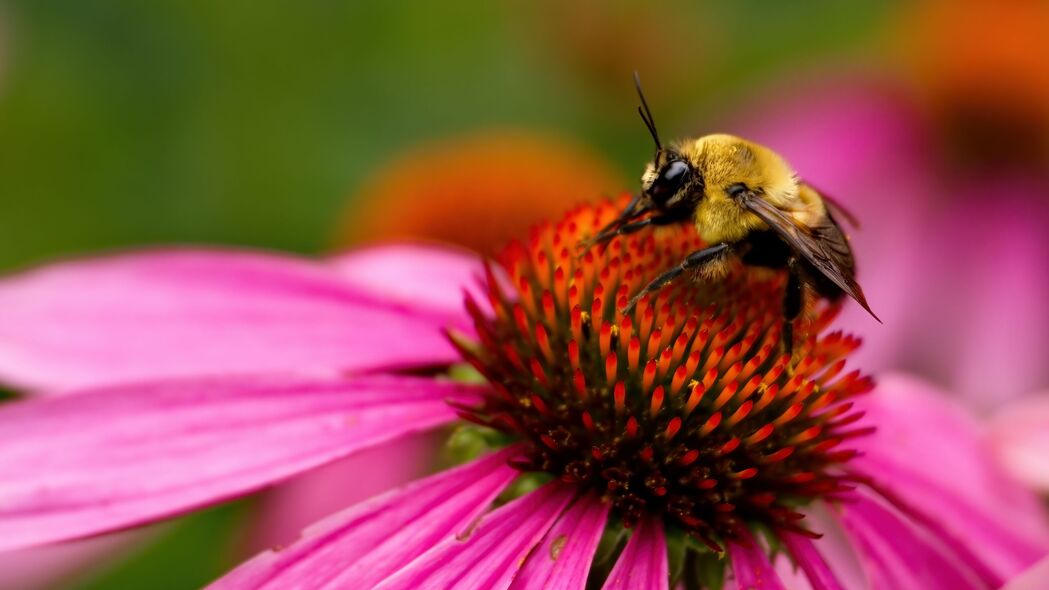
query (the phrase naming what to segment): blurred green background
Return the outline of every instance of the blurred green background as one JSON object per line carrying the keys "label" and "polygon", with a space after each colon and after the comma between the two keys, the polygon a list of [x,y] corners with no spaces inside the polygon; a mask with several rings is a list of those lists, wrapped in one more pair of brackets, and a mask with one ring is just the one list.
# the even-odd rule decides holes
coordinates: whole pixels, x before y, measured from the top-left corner
{"label": "blurred green background", "polygon": [[[940,22],[911,5],[870,1],[809,3],[804,11],[790,4],[757,1],[638,3],[585,1],[569,5],[549,0],[499,3],[461,0],[384,2],[375,0],[275,2],[5,0],[0,9],[0,270],[9,270],[65,255],[154,243],[223,243],[314,253],[328,250],[347,200],[376,168],[418,143],[488,128],[525,129],[570,138],[609,160],[627,178],[634,178],[652,149],[636,116],[630,71],[640,70],[664,134],[702,120],[713,125],[739,101],[753,99],[768,82],[788,80],[799,72],[870,72],[897,83],[919,108],[952,103],[955,79],[930,76],[916,60],[941,49],[919,45]],[[251,499],[189,516],[116,548],[119,559],[101,560],[63,573],[59,587],[79,588],[157,588],[195,588],[212,579],[241,558],[234,549],[254,508]]]}
{"label": "blurred green background", "polygon": [[[695,53],[696,58],[648,53],[623,66],[613,83],[584,65],[559,58],[568,33],[559,26],[557,3],[421,2],[171,2],[7,1],[0,12],[0,237],[0,268],[6,269],[63,254],[153,242],[222,242],[313,252],[325,246],[347,196],[378,163],[422,140],[493,126],[548,130],[589,144],[633,175],[650,151],[635,115],[629,72],[633,66],[645,73],[665,121],[691,104],[722,102],[762,77],[827,54],[859,53],[886,15],[880,3],[822,3],[806,13],[764,2],[729,3],[705,9],[684,1],[659,8],[620,7],[614,10],[630,16],[657,13],[654,29],[625,30],[620,51],[665,34],[658,25],[669,22],[679,32],[671,47]],[[690,68],[667,85],[656,82],[662,71]]]}

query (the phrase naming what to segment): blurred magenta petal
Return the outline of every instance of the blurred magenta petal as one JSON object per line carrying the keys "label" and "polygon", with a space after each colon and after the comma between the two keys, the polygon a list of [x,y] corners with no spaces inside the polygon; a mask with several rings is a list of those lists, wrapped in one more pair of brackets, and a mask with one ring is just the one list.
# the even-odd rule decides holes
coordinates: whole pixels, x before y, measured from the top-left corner
{"label": "blurred magenta petal", "polygon": [[727,550],[731,565],[731,572],[735,583],[726,587],[741,590],[749,590],[758,588],[772,590],[784,590],[784,587],[770,561],[766,549],[744,528],[739,531],[741,537],[740,542],[731,541],[727,543]]}
{"label": "blurred magenta petal", "polygon": [[1045,590],[1049,576],[1049,555],[1020,575],[1014,578],[1001,588],[1001,590]]}
{"label": "blurred magenta petal", "polygon": [[257,499],[258,509],[244,536],[243,555],[250,556],[274,546],[285,546],[296,540],[303,529],[329,515],[426,475],[444,438],[434,432],[426,432],[400,438],[354,454],[296,476],[268,490]]}
{"label": "blurred magenta petal", "polygon": [[454,537],[447,537],[426,553],[377,586],[376,590],[414,590],[422,588],[471,590],[481,588],[493,590],[507,589],[534,547],[538,544],[560,515],[576,493],[575,487],[552,483],[513,501],[483,517],[476,529]]}
{"label": "blurred magenta petal", "polygon": [[900,374],[881,377],[877,390],[857,403],[866,411],[869,423],[879,426],[873,435],[857,439],[854,444],[862,453],[853,464],[925,514],[934,515],[936,521],[954,537],[978,548],[979,555],[1001,579],[1007,579],[1049,552],[1049,527],[1045,509],[1036,496],[1003,473],[990,451],[979,424],[956,402],[926,383]]}
{"label": "blurred magenta petal", "polygon": [[925,532],[909,524],[905,518],[893,509],[858,492],[841,507],[841,519],[867,569],[872,588],[918,588],[932,590],[945,590],[994,588],[983,583],[974,572]]}
{"label": "blurred magenta petal", "polygon": [[993,416],[989,424],[989,438],[998,458],[1011,475],[1030,486],[1045,492],[1049,492],[1049,391],[1040,395],[1026,397],[1011,403]]}
{"label": "blurred magenta petal", "polygon": [[636,525],[630,538],[623,550],[604,585],[602,590],[630,590],[640,588],[655,590],[668,590],[669,581],[666,540],[661,519],[656,516],[646,516]]}
{"label": "blurred magenta petal", "polygon": [[348,283],[322,264],[296,258],[244,251],[193,251],[171,250],[61,263],[0,280],[0,373],[9,383],[32,388],[63,389],[134,380],[227,373],[369,369],[377,367],[453,362],[459,359],[438,329],[447,323],[447,316],[380,302]]}
{"label": "blurred magenta petal", "polygon": [[912,303],[923,321],[908,326],[905,343],[898,353],[929,368],[927,373],[962,395],[974,406],[988,409],[1049,385],[1049,304],[1049,201],[1046,197],[1049,187],[1035,180],[1013,179],[1006,177],[966,188],[958,194],[949,195],[951,202],[961,201],[958,207],[942,205],[926,224],[925,247],[913,253],[923,268],[922,281],[911,286]]}
{"label": "blurred magenta petal", "polygon": [[324,587],[371,588],[445,539],[463,545],[457,538],[518,473],[506,464],[513,450],[492,454],[476,461],[413,483],[399,490],[393,491],[329,517],[306,530],[300,539],[289,547],[266,552],[245,563],[209,587],[213,590],[248,589],[320,588]]}
{"label": "blurred magenta petal", "polygon": [[541,590],[552,588],[567,590],[584,590],[591,565],[606,524],[610,505],[594,495],[588,494],[580,497],[562,516],[529,558],[511,586],[512,590]]}
{"label": "blurred magenta petal", "polygon": [[472,328],[463,307],[464,291],[473,294],[475,300],[486,301],[487,295],[480,286],[485,274],[480,254],[436,245],[404,243],[394,243],[354,249],[329,261],[344,279],[353,285],[385,301],[391,301],[413,309],[423,309],[444,315],[453,320],[461,320],[461,326]]}
{"label": "blurred magenta petal", "polygon": [[813,590],[846,590],[820,553],[811,539],[795,533],[783,532],[778,535],[797,565],[805,574]]}
{"label": "blurred magenta petal", "polygon": [[91,535],[148,522],[243,494],[373,445],[453,420],[456,415],[445,399],[472,400],[475,388],[422,378],[372,377],[322,380],[286,377],[244,377],[168,381],[104,388],[76,395],[0,405],[0,549],[13,549]]}

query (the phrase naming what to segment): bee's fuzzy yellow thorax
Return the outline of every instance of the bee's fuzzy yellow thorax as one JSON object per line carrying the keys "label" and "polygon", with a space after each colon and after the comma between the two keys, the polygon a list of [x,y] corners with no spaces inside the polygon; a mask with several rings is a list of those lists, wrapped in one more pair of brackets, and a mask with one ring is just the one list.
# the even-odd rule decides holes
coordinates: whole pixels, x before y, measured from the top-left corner
{"label": "bee's fuzzy yellow thorax", "polygon": [[800,208],[799,185],[795,172],[783,158],[768,148],[732,135],[724,134],[713,134],[680,143],[676,149],[702,173],[704,185],[704,196],[697,207],[695,215],[696,224],[703,239],[709,243],[732,242],[740,240],[753,230],[763,228],[765,224],[753,214],[745,210],[729,197],[725,189],[739,183],[762,192],[765,198],[778,208],[789,210]]}

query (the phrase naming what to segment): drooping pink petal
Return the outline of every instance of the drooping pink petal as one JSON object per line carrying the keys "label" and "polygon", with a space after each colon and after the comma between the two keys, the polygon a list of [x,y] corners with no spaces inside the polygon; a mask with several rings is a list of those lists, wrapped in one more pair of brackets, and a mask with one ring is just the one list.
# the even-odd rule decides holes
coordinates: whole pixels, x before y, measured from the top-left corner
{"label": "drooping pink petal", "polygon": [[[811,504],[804,509],[805,518],[800,524],[822,536],[818,539],[811,541],[813,548],[841,587],[850,590],[862,590],[871,588],[863,567],[839,519],[835,505],[829,502],[819,502]],[[787,588],[818,588],[818,582],[812,582],[798,562],[805,559],[793,556],[793,551],[801,552],[796,546],[792,549],[793,539],[784,539],[783,545],[787,551],[778,554],[773,561],[781,580]]]}
{"label": "drooping pink petal", "polygon": [[760,589],[775,590],[785,590],[775,570],[769,560],[766,549],[744,529],[740,529],[739,534],[743,536],[740,542],[727,542],[727,549],[731,564],[731,572],[735,585],[726,587],[742,590]]}
{"label": "drooping pink petal", "polygon": [[[799,568],[788,554],[784,552],[780,552],[770,555],[770,560],[778,578],[783,586],[791,590],[814,590],[805,573]],[[856,590],[868,590],[864,587],[857,587]]]}
{"label": "drooping pink petal", "polygon": [[989,439],[1001,464],[1016,478],[1043,492],[1049,492],[1049,391],[1041,394],[1023,398],[1012,403],[994,415],[989,424]]}
{"label": "drooping pink petal", "polygon": [[499,508],[483,518],[475,529],[457,537],[446,538],[428,552],[376,586],[376,590],[414,590],[422,588],[470,590],[480,588],[494,590],[507,589],[529,554],[552,526],[576,493],[575,488],[554,482]]}
{"label": "drooping pink petal", "polygon": [[565,512],[528,559],[511,586],[511,590],[542,590],[550,588],[581,590],[585,588],[591,564],[605,527],[610,505],[592,494],[581,497]]}
{"label": "drooping pink petal", "polygon": [[468,323],[463,307],[464,291],[472,294],[476,300],[485,301],[487,297],[479,285],[484,276],[481,255],[471,252],[438,245],[402,242],[355,249],[328,261],[346,281],[382,299],[422,308]]}
{"label": "drooping pink petal", "polygon": [[168,250],[61,263],[0,280],[0,374],[6,382],[28,388],[61,389],[170,377],[253,372],[352,370],[401,365],[454,362],[458,357],[440,332],[449,316],[399,303],[383,302],[348,283],[324,263],[254,252]]}
{"label": "drooping pink petal", "polygon": [[882,378],[876,391],[857,402],[867,413],[866,419],[879,427],[873,435],[856,439],[853,444],[863,453],[850,464],[931,518],[954,538],[977,549],[980,560],[991,568],[997,578],[1005,580],[1023,570],[1049,551],[1049,518],[1036,496],[1004,474],[991,454],[978,424],[964,409],[928,384],[902,375],[888,375]]}
{"label": "drooping pink petal", "polygon": [[443,443],[444,436],[438,432],[425,432],[407,436],[351,455],[294,477],[266,491],[256,500],[257,508],[245,535],[240,555],[250,557],[273,546],[286,546],[299,537],[302,530],[330,515],[432,473],[427,471]]}
{"label": "drooping pink petal", "polygon": [[849,502],[841,504],[841,520],[865,566],[872,588],[907,588],[935,590],[977,589],[994,588],[985,583],[964,563],[925,531],[909,523],[905,517],[890,507],[862,493],[855,493]]}
{"label": "drooping pink petal", "polygon": [[1047,556],[1020,575],[1008,582],[1001,590],[1044,590],[1049,579],[1049,556]]}
{"label": "drooping pink petal", "polygon": [[803,570],[813,590],[845,590],[845,588],[830,568],[812,540],[804,536],[790,532],[782,532],[777,535],[783,542],[800,569]]}
{"label": "drooping pink petal", "polygon": [[[783,550],[771,553],[770,559],[783,586],[791,590],[817,590],[821,588],[839,588],[847,590],[872,590],[858,556],[843,528],[834,505],[823,502],[809,504],[804,510],[805,518],[801,523],[804,527],[821,535],[819,539],[811,540],[806,537],[782,531],[777,532]],[[798,543],[808,543],[817,555],[811,557],[805,548],[799,547]]]}
{"label": "drooping pink petal", "polygon": [[669,578],[666,541],[662,522],[657,516],[645,517],[636,525],[630,538],[603,586],[603,590],[629,590],[639,588],[655,590],[667,590],[669,586]]}
{"label": "drooping pink petal", "polygon": [[76,395],[16,402],[0,406],[0,549],[11,549],[85,536],[140,524],[249,492],[375,444],[453,420],[456,414],[444,401],[445,397],[471,403],[476,388],[428,379],[384,376],[328,379],[273,376],[179,380],[104,388]]}
{"label": "drooping pink petal", "polygon": [[212,585],[209,590],[308,588],[371,588],[446,539],[456,539],[488,506],[495,497],[518,473],[506,463],[513,449],[489,455],[466,465],[434,475],[345,510],[318,523],[304,532],[301,538],[289,547],[266,552],[245,563]]}

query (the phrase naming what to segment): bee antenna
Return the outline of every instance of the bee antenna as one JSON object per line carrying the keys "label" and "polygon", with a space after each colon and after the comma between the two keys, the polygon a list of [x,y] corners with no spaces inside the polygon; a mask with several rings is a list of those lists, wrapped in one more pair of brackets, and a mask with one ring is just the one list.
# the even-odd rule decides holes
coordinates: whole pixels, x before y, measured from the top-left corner
{"label": "bee antenna", "polygon": [[658,150],[663,149],[657,132],[653,117],[642,90],[639,74],[636,70],[634,73],[634,81],[637,92],[642,104],[638,106],[638,111],[649,132],[653,139]]}

